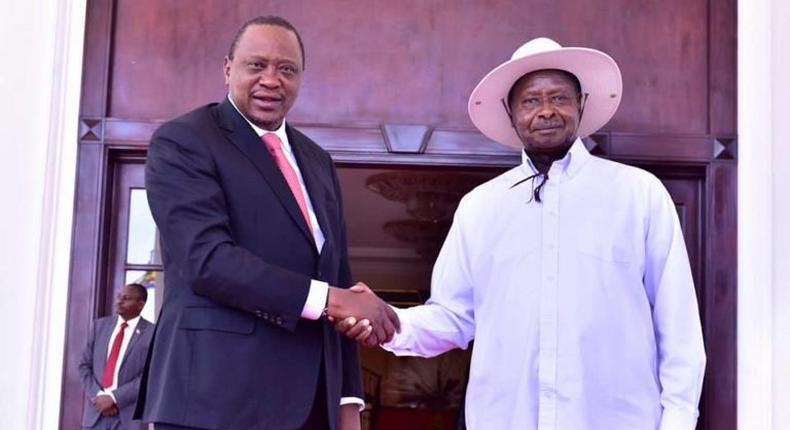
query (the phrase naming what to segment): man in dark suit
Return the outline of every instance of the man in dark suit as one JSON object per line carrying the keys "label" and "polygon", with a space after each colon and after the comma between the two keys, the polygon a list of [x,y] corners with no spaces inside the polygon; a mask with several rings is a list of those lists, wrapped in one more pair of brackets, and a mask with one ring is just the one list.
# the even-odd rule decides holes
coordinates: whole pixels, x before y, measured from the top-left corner
{"label": "man in dark suit", "polygon": [[108,316],[95,320],[91,325],[87,342],[79,367],[80,374],[86,398],[82,423],[83,428],[107,430],[129,430],[146,428],[142,422],[132,418],[138,394],[141,377],[153,333],[153,324],[139,316],[147,299],[147,292],[144,286],[137,284],[130,284],[123,287],[117,297],[117,316]]}
{"label": "man in dark suit", "polygon": [[142,389],[141,417],[159,429],[358,429],[362,390],[356,344],[338,335],[326,317],[354,316],[370,320],[370,333],[389,340],[397,328],[397,316],[373,293],[355,293],[346,289],[352,285],[338,179],[329,154],[283,120],[297,97],[304,64],[304,50],[297,31],[284,19],[270,16],[251,19],[240,28],[223,63],[228,97],[219,103],[208,104],[162,125],[151,138],[146,169],[146,187],[150,208],[161,234],[166,284],[163,304]]}

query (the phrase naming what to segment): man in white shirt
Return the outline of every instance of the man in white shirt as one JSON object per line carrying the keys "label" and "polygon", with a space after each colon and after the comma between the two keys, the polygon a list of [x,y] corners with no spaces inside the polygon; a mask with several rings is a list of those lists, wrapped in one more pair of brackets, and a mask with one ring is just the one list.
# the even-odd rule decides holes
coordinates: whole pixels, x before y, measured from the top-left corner
{"label": "man in white shirt", "polygon": [[[424,305],[398,311],[402,331],[382,346],[398,355],[434,356],[454,348],[464,348],[475,339],[466,403],[466,422],[469,429],[690,430],[695,427],[705,364],[705,356],[695,292],[684,242],[673,201],[658,179],[644,170],[591,156],[580,139],[600,129],[614,114],[621,98],[622,80],[616,62],[603,52],[585,48],[564,48],[550,39],[538,38],[525,43],[513,56],[482,79],[469,98],[469,114],[476,127],[493,140],[522,150],[522,164],[469,192],[460,202],[450,231],[434,267],[431,299]],[[345,319],[337,328],[367,345],[379,341],[361,326]]]}
{"label": "man in white shirt", "polygon": [[90,327],[89,334],[79,367],[85,398],[82,426],[84,428],[107,430],[125,429],[126,430],[147,428],[141,421],[132,419],[137,397],[142,373],[154,329],[152,323],[142,318],[140,314],[147,300],[147,289],[139,284],[130,284],[123,287],[117,295],[116,314],[95,320]]}

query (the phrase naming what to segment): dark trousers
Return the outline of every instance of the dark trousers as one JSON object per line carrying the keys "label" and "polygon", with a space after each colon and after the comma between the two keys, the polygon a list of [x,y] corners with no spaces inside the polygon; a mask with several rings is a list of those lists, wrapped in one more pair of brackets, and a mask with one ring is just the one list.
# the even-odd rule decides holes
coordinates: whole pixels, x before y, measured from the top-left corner
{"label": "dark trousers", "polygon": [[[322,361],[316,391],[311,410],[306,421],[298,430],[326,430],[330,429],[327,410],[326,389],[326,385],[323,362]],[[200,428],[188,427],[162,423],[154,423],[154,430],[201,430]]]}
{"label": "dark trousers", "polygon": [[100,416],[99,419],[94,426],[90,427],[83,427],[83,429],[98,430],[124,430],[120,419],[118,415],[113,416]]}
{"label": "dark trousers", "polygon": [[323,359],[322,359],[315,396],[311,410],[305,423],[300,430],[326,430],[330,429],[329,422],[326,393],[326,382]]}

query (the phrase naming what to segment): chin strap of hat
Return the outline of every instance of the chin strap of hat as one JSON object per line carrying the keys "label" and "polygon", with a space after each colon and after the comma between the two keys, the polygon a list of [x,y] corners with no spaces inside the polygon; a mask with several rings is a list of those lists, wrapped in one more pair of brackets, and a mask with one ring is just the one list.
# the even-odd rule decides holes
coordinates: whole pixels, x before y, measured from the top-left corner
{"label": "chin strap of hat", "polygon": [[581,124],[584,112],[589,95],[589,93],[582,93],[581,95],[579,115],[579,119],[577,124],[576,129],[573,134],[574,136],[573,141],[577,136],[578,138],[578,129]]}
{"label": "chin strap of hat", "polygon": [[[540,191],[543,185],[548,180],[548,174],[536,173],[521,180],[512,185],[510,188],[511,189],[527,181],[531,180],[532,188],[530,199],[526,202],[529,203],[534,200],[540,203]],[[543,179],[536,189],[535,184],[535,178],[542,177]]]}

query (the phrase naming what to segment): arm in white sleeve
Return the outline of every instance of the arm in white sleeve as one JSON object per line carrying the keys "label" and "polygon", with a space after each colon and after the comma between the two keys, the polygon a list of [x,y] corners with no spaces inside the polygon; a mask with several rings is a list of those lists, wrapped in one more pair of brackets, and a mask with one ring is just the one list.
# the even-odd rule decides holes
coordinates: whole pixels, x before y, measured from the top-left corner
{"label": "arm in white sleeve", "polygon": [[322,315],[327,302],[328,292],[328,283],[316,280],[311,280],[307,298],[301,314],[301,318],[312,320],[318,320]]}
{"label": "arm in white sleeve", "polygon": [[654,327],[658,353],[658,371],[661,388],[660,402],[663,408],[660,430],[691,430],[695,428],[698,415],[698,406],[704,374],[706,359],[696,296],[688,258],[674,203],[667,192],[656,178],[652,178],[655,182],[650,192],[650,211],[645,253],[646,257],[644,281],[646,290],[652,306]]}
{"label": "arm in white sleeve", "polygon": [[431,287],[431,296],[426,304],[406,309],[395,309],[401,323],[401,332],[396,334],[391,342],[382,345],[383,348],[397,355],[431,357],[455,348],[465,348],[474,336],[475,327],[473,303],[473,286],[468,259],[464,232],[465,226],[463,215],[463,200],[456,213],[454,221],[434,266]]}

